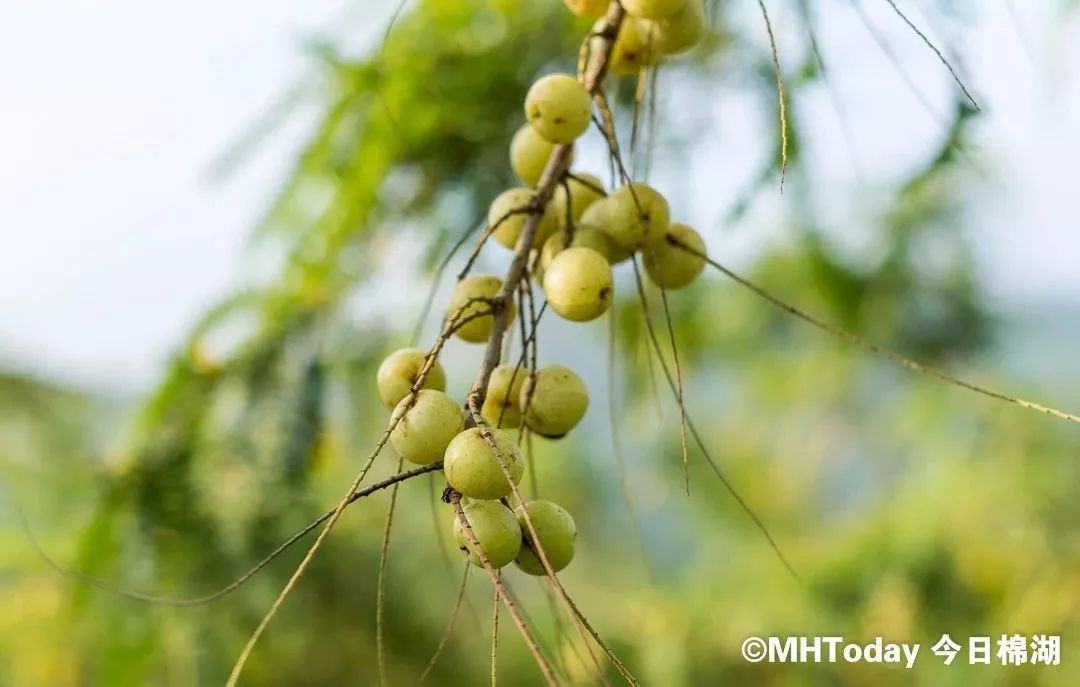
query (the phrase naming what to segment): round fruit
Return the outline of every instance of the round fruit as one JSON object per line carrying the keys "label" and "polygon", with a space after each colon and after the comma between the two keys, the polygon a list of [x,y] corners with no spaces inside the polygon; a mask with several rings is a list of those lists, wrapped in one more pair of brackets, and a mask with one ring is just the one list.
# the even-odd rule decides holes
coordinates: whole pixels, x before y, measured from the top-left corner
{"label": "round fruit", "polygon": [[556,187],[551,203],[552,211],[559,226],[565,226],[567,214],[567,194],[566,187],[570,189],[569,198],[570,210],[575,221],[579,220],[590,205],[606,196],[603,190],[603,184],[598,178],[589,174],[575,174],[580,180],[573,178],[566,178],[566,185],[560,184]]}
{"label": "round fruit", "polygon": [[524,516],[526,510],[548,563],[554,572],[558,572],[565,568],[573,559],[576,534],[576,526],[573,519],[567,511],[558,505],[549,501],[539,500],[529,502],[517,508],[515,512],[520,529],[525,541],[516,557],[516,563],[521,570],[531,575],[544,576],[546,572],[536,550],[536,546]]}
{"label": "round fruit", "polygon": [[410,408],[408,398],[403,399],[394,410],[393,419],[401,417],[390,434],[390,441],[399,455],[408,461],[422,465],[427,465],[442,459],[448,445],[463,429],[465,417],[461,406],[444,392],[435,390],[421,390]]}
{"label": "round fruit", "polygon": [[686,0],[683,7],[669,16],[653,21],[646,20],[642,22],[646,35],[651,38],[656,49],[665,54],[674,54],[687,50],[701,41],[707,30],[707,18],[704,0]]}
{"label": "round fruit", "polygon": [[[522,533],[517,519],[510,509],[498,501],[473,501],[462,505],[462,510],[476,539],[492,567],[497,569],[505,566],[516,559],[522,545]],[[469,552],[471,562],[477,566],[484,566],[460,519],[455,513],[453,529],[458,546]]]}
{"label": "round fruit", "polygon": [[[419,348],[404,348],[396,351],[383,360],[378,369],[376,377],[378,393],[383,404],[392,409],[409,394],[422,368],[427,354]],[[425,389],[445,390],[446,386],[445,372],[440,363],[436,360],[426,376],[423,385]]]}
{"label": "round fruit", "polygon": [[576,225],[573,235],[567,246],[567,231],[560,231],[554,234],[545,241],[540,254],[541,267],[545,270],[550,267],[551,261],[567,247],[579,247],[589,248],[596,251],[608,259],[612,245],[605,232],[595,227],[581,223]]}
{"label": "round fruit", "polygon": [[621,4],[629,15],[643,19],[660,19],[671,15],[681,9],[687,0],[621,0]]}
{"label": "round fruit", "polygon": [[613,240],[625,248],[636,250],[648,243],[654,243],[662,240],[669,226],[669,207],[665,197],[644,183],[634,182],[620,188],[609,197],[608,208],[608,231]]}
{"label": "round fruit", "polygon": [[[488,217],[489,226],[498,225],[491,236],[500,244],[512,250],[516,248],[517,242],[530,216],[529,212],[515,212],[527,207],[532,200],[534,192],[530,189],[520,187],[506,190],[496,197],[489,208]],[[539,247],[558,228],[559,224],[551,204],[548,204],[540,216],[539,223],[533,237],[532,247]]]}
{"label": "round fruit", "polygon": [[[691,283],[704,269],[705,262],[703,258],[665,240],[650,246],[643,250],[644,265],[646,273],[654,284],[666,289],[679,289]],[[668,230],[669,235],[701,253],[705,253],[705,245],[700,235],[686,224],[673,223]]]}
{"label": "round fruit", "polygon": [[613,295],[613,277],[610,265],[605,257],[598,251],[583,247],[571,247],[557,254],[545,269],[542,289],[552,309],[563,318],[573,321],[582,322],[595,319],[607,311],[611,304]]}
{"label": "round fruit", "polygon": [[[556,145],[542,138],[531,125],[525,123],[515,134],[510,144],[510,161],[513,171],[524,184],[534,187],[538,184],[548,161]],[[571,162],[574,157],[571,152]]]}
{"label": "round fruit", "polygon": [[590,204],[579,222],[583,225],[592,226],[602,231],[608,240],[608,250],[607,254],[610,264],[614,265],[622,262],[630,258],[633,251],[624,247],[615,241],[610,229],[610,220],[609,209],[611,204],[609,196]]}
{"label": "round fruit", "polygon": [[[490,311],[491,306],[488,302],[471,300],[474,299],[491,299],[497,295],[502,286],[502,281],[496,277],[488,275],[478,275],[465,278],[458,283],[451,295],[448,311],[448,320],[453,321],[461,321],[475,314]],[[456,330],[456,335],[463,340],[472,343],[481,343],[488,340],[494,327],[494,314],[488,314],[471,319]],[[516,307],[513,300],[508,300],[505,307],[509,308],[509,316],[507,320],[507,327],[513,321],[516,314]]]}
{"label": "round fruit", "polygon": [[522,409],[527,409],[525,420],[526,425],[540,435],[550,438],[558,438],[566,434],[577,425],[584,415],[588,407],[589,399],[587,388],[579,376],[568,368],[560,365],[550,365],[539,370],[525,381],[520,394],[519,404]]}
{"label": "round fruit", "polygon": [[517,403],[521,388],[527,375],[526,371],[513,365],[500,365],[493,370],[489,380],[484,402],[481,409],[481,416],[492,426],[500,427],[517,428],[521,423],[521,413]]}
{"label": "round fruit", "polygon": [[574,77],[566,74],[551,74],[542,77],[536,81],[528,91],[525,101],[525,116],[540,136],[552,143],[570,144],[587,129],[591,119],[591,96],[585,87]]}
{"label": "round fruit", "polygon": [[[449,485],[465,496],[476,499],[494,500],[508,496],[513,490],[503,471],[495,454],[476,426],[458,434],[448,445],[444,458],[444,471]],[[515,484],[519,483],[524,471],[524,461],[519,447],[508,434],[497,428],[487,428],[493,437],[497,448]]]}
{"label": "round fruit", "polygon": [[589,18],[598,18],[604,15],[609,5],[609,0],[563,0],[568,8],[576,15]]}
{"label": "round fruit", "polygon": [[614,73],[629,76],[637,75],[643,67],[655,65],[659,57],[660,52],[653,42],[653,38],[646,29],[642,21],[632,17],[627,17],[623,21],[613,47],[609,66]]}

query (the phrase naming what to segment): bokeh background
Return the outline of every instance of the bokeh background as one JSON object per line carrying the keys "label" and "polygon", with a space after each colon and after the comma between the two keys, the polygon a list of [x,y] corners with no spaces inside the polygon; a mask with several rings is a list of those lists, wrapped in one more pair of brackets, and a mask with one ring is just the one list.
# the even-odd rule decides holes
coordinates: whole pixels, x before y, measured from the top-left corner
{"label": "bokeh background", "polygon": [[[387,352],[408,342],[434,282],[436,310],[422,321],[420,341],[431,341],[452,276],[433,280],[436,265],[512,177],[505,155],[527,85],[541,72],[570,69],[585,29],[557,0],[413,0],[384,39],[396,2],[91,3],[71,1],[0,5],[0,565],[0,685],[221,684],[244,642],[300,557],[292,550],[245,587],[212,605],[177,610],[122,599],[57,574],[37,554],[20,522],[21,510],[42,547],[61,563],[130,589],[187,597],[219,588],[337,499],[388,419],[374,398],[373,369]],[[594,399],[584,425],[564,441],[538,443],[529,487],[567,506],[579,523],[578,557],[562,578],[587,615],[645,684],[1076,684],[1080,617],[1080,428],[918,377],[795,321],[714,272],[672,298],[690,411],[720,467],[767,526],[804,581],[797,584],[697,453],[690,453],[691,495],[683,493],[677,411],[649,359],[631,278],[621,273],[613,321],[570,326],[550,316],[541,325],[541,361],[573,365],[588,381]],[[1074,191],[1080,142],[1080,13],[1074,1],[898,2],[953,62],[983,109],[975,113],[932,53],[881,0],[790,0],[769,2],[790,101],[791,163],[780,195],[776,98],[766,36],[756,2],[711,2],[712,35],[700,49],[663,67],[643,108],[635,170],[670,197],[676,217],[700,229],[713,255],[788,300],[881,343],[990,386],[1076,411],[1080,358],[1080,246]],[[377,684],[374,599],[388,493],[354,505],[251,657],[247,684]],[[439,642],[461,579],[462,561],[447,539],[450,517],[433,478],[401,487],[385,586],[385,683],[414,684]],[[792,633],[923,642],[915,671],[867,665],[749,666],[738,654],[745,636]],[[1018,632],[1062,635],[1061,667],[944,666],[926,650],[945,631],[955,638]],[[429,682],[473,686],[489,679],[491,588],[481,574],[470,576],[464,609]],[[511,571],[507,579],[568,682],[594,681],[585,652],[535,580]],[[498,666],[504,684],[538,684],[539,676],[517,634],[503,625]],[[464,394],[481,355],[476,348],[453,342],[444,354],[452,393]],[[576,167],[608,177],[602,139],[593,131],[579,143]],[[624,145],[633,121],[634,83],[612,80]],[[503,272],[509,255],[494,245],[481,256],[482,271]],[[615,329],[614,375],[609,375],[609,323]],[[397,464],[389,453],[375,467],[380,478]],[[612,434],[620,439],[626,470],[617,465]]]}

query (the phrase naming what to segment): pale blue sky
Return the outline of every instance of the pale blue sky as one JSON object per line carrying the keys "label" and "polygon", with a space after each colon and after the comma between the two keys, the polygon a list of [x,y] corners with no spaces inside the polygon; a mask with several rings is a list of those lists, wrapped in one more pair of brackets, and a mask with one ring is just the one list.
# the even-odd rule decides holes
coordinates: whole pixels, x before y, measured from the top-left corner
{"label": "pale blue sky", "polygon": [[[330,26],[346,29],[357,46],[379,34],[389,13],[385,3],[368,12],[363,1],[166,2],[57,0],[0,3],[0,309],[0,359],[50,375],[127,390],[144,388],[195,316],[243,274],[243,241],[286,168],[316,109],[303,109],[240,174],[221,186],[207,181],[208,165],[262,112],[307,72],[303,41]],[[1046,2],[1016,2],[1019,23],[1009,21],[1007,0],[987,0],[963,29],[931,15],[931,25],[963,58],[964,70],[987,112],[977,132],[995,177],[969,203],[983,281],[994,300],[1013,310],[1038,301],[1080,302],[1080,227],[1076,207],[1076,161],[1080,154],[1080,16],[1052,23]],[[844,2],[818,2],[823,18],[822,40],[854,131],[857,155],[873,181],[887,179],[926,151],[936,127],[876,50]],[[731,86],[720,85],[700,112],[716,114],[718,134],[693,157],[698,175],[681,195],[686,218],[704,225],[719,214],[771,134],[771,119]],[[817,136],[810,142],[825,193],[846,194],[855,179],[824,93],[804,112]],[[863,0],[931,99],[946,93],[951,84],[930,53],[892,17],[883,1]],[[777,198],[762,203],[743,227],[715,234],[710,243],[744,259],[764,235],[782,239],[783,224],[770,221],[784,200]],[[802,40],[797,23],[773,5],[781,47]],[[755,3],[748,3],[742,21],[757,21]],[[916,15],[925,2],[904,2]],[[841,207],[834,221],[850,224]],[[670,93],[673,104],[688,94]],[[732,162],[716,170],[717,158]]]}

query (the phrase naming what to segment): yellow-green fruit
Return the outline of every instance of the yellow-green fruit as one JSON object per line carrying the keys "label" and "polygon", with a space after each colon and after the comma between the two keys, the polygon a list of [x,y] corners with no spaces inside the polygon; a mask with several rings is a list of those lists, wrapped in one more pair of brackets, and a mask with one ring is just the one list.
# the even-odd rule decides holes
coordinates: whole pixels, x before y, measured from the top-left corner
{"label": "yellow-green fruit", "polygon": [[683,7],[669,16],[653,21],[642,21],[645,34],[652,40],[652,45],[663,54],[674,54],[687,50],[701,41],[707,30],[707,18],[704,0],[686,0]]}
{"label": "yellow-green fruit", "polygon": [[613,46],[610,61],[610,68],[614,73],[624,75],[637,75],[643,67],[652,66],[656,64],[660,54],[659,49],[653,44],[653,40],[641,21],[633,17],[626,17],[622,22],[619,33]]}
{"label": "yellow-green fruit", "polygon": [[605,197],[602,182],[595,176],[583,173],[574,175],[583,181],[572,178],[567,178],[566,186],[560,184],[556,187],[551,203],[552,211],[559,226],[562,227],[566,225],[567,210],[567,195],[566,188],[569,187],[569,205],[572,216],[575,221],[579,220],[591,204]]}
{"label": "yellow-green fruit", "polygon": [[[472,501],[462,506],[463,512],[476,539],[492,567],[501,568],[514,561],[522,545],[522,536],[520,527],[514,512],[498,501]],[[459,546],[468,551],[473,564],[482,568],[483,564],[461,521],[455,514],[453,527],[455,538]]]}
{"label": "yellow-green fruit", "polygon": [[527,379],[522,388],[518,404],[527,411],[525,417],[525,424],[538,434],[550,438],[558,438],[566,434],[577,425],[583,417],[588,407],[589,399],[587,388],[579,376],[567,367],[560,365],[550,365],[539,370]]}
{"label": "yellow-green fruit", "polygon": [[528,91],[525,101],[525,114],[528,121],[543,138],[553,143],[570,144],[587,129],[591,119],[591,97],[583,85],[574,77],[566,74],[551,74],[542,77],[536,81]]}
{"label": "yellow-green fruit", "polygon": [[[488,217],[489,226],[498,225],[491,236],[499,243],[512,250],[516,248],[517,242],[530,216],[527,212],[512,212],[524,208],[532,201],[534,191],[527,188],[519,187],[506,190],[496,197],[489,208]],[[559,224],[550,202],[540,216],[539,223],[533,237],[532,247],[539,247],[558,228]]]}
{"label": "yellow-green fruit", "polygon": [[521,388],[527,375],[526,371],[513,365],[500,365],[493,370],[489,380],[484,402],[481,409],[481,415],[490,425],[498,427],[517,428],[521,423],[521,413],[517,403]]}
{"label": "yellow-green fruit", "polygon": [[633,251],[624,247],[616,242],[610,231],[610,222],[609,209],[611,204],[609,196],[591,204],[586,210],[579,223],[594,227],[602,231],[608,239],[609,248],[607,254],[610,264],[615,265],[629,259]]}
{"label": "yellow-green fruit", "polygon": [[568,247],[579,247],[590,248],[598,252],[607,259],[610,253],[611,243],[605,232],[593,226],[582,223],[578,223],[567,246],[567,231],[558,231],[546,240],[540,254],[541,269],[545,270],[549,267],[554,257]]}
{"label": "yellow-green fruit", "polygon": [[[704,269],[705,262],[702,258],[664,240],[648,247],[642,251],[646,274],[654,284],[666,289],[679,289],[691,283]],[[668,228],[668,235],[702,253],[706,252],[704,241],[696,231],[684,224],[674,223]]]}
{"label": "yellow-green fruit", "polygon": [[[474,427],[459,433],[448,445],[444,458],[444,471],[449,485],[465,496],[476,499],[492,500],[505,497],[512,493],[512,487],[502,470],[498,459],[478,428]],[[508,434],[496,428],[488,428],[515,485],[519,483],[524,471],[524,461],[519,447]]]}
{"label": "yellow-green fruit", "polygon": [[545,557],[553,572],[559,572],[573,560],[576,535],[576,525],[573,519],[565,509],[549,501],[535,500],[518,507],[515,512],[520,529],[525,541],[516,557],[516,563],[521,570],[531,575],[542,576],[546,574],[544,567],[536,551],[537,547],[525,518],[524,511],[527,511],[529,518]]}
{"label": "yellow-green fruit", "polygon": [[644,183],[634,182],[620,188],[610,196],[607,208],[609,224],[608,231],[614,241],[625,248],[636,250],[647,244],[655,243],[662,240],[668,228],[670,220],[668,202],[660,193]]}
{"label": "yellow-green fruit", "polygon": [[[427,354],[419,348],[404,348],[396,351],[383,360],[378,369],[376,377],[378,393],[383,404],[392,410],[404,398],[408,395],[422,368]],[[445,390],[446,386],[445,371],[436,359],[425,378],[423,389]]]}
{"label": "yellow-green fruit", "polygon": [[[451,295],[448,310],[448,319],[452,322],[463,322],[468,318],[479,313],[490,312],[491,308],[490,303],[471,300],[477,298],[490,299],[497,295],[502,285],[502,281],[496,277],[488,275],[479,275],[466,278],[458,283]],[[463,340],[472,343],[481,343],[488,340],[494,327],[494,315],[486,314],[469,320],[455,331],[456,335]],[[506,306],[509,311],[507,326],[512,323],[516,314],[516,308],[512,300],[508,300]]]}
{"label": "yellow-green fruit", "polygon": [[609,0],[564,0],[567,7],[576,15],[588,18],[598,18],[604,15],[609,5]]}
{"label": "yellow-green fruit", "polygon": [[[519,179],[528,186],[534,187],[538,184],[547,163],[556,145],[542,138],[531,125],[525,124],[517,131],[512,139],[509,150],[511,167]],[[569,161],[573,160],[573,152]]]}
{"label": "yellow-green fruit", "polygon": [[645,19],[658,19],[670,16],[682,8],[687,0],[620,0],[627,13],[634,17]]}
{"label": "yellow-green fruit", "polygon": [[613,295],[613,277],[611,267],[604,255],[590,248],[572,247],[559,252],[544,270],[543,289],[549,304],[556,313],[565,319],[581,322],[593,320],[607,311],[611,304]]}
{"label": "yellow-green fruit", "polygon": [[448,445],[464,428],[464,412],[459,404],[445,392],[434,390],[421,390],[410,408],[408,398],[402,399],[393,413],[393,419],[401,417],[391,432],[390,440],[394,448],[403,459],[422,465],[427,465],[442,459]]}

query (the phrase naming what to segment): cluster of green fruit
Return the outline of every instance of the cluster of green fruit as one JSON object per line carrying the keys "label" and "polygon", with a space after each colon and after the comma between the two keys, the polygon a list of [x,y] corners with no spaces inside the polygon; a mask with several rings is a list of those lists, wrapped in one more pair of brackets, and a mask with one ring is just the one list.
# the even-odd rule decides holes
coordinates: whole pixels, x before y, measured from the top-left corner
{"label": "cluster of green fruit", "polygon": [[[704,252],[704,244],[697,232],[684,224],[671,223],[668,201],[646,183],[628,183],[607,194],[600,180],[589,174],[563,174],[552,194],[537,191],[558,148],[572,160],[574,141],[587,130],[592,119],[592,95],[580,79],[567,74],[549,74],[538,79],[528,91],[524,105],[526,121],[509,146],[511,167],[524,185],[501,193],[491,204],[488,215],[490,237],[513,251],[532,222],[532,239],[527,248],[530,273],[541,283],[548,305],[564,319],[581,322],[597,319],[609,309],[613,298],[613,267],[640,252],[649,279],[663,289],[679,289],[690,283],[703,271],[704,259],[678,244]],[[514,562],[528,574],[543,575],[545,570],[536,554],[538,543],[554,572],[563,569],[573,557],[576,526],[570,514],[550,501],[530,501],[511,511],[506,501],[524,475],[525,463],[520,446],[502,429],[522,427],[547,438],[563,437],[581,421],[589,404],[588,390],[579,376],[565,366],[553,365],[527,373],[512,365],[497,366],[490,374],[477,426],[471,426],[461,405],[445,392],[446,374],[437,360],[430,361],[420,391],[412,393],[428,358],[421,349],[398,350],[383,361],[376,378],[382,403],[393,409],[391,443],[402,458],[424,466],[441,462],[448,485],[462,497],[463,514],[489,563],[497,569]],[[699,40],[706,22],[702,0],[623,0],[627,12],[611,52],[613,70],[634,71],[655,63],[654,56],[681,51]],[[504,283],[493,275],[474,275],[461,278],[450,297],[446,319],[456,337],[479,344],[491,340],[498,319],[496,305],[506,309],[500,322],[508,328],[517,314],[513,299],[500,299]],[[574,12],[599,17],[609,6],[608,0],[566,0]],[[483,563],[457,517],[453,524],[457,541],[476,565]]]}
{"label": "cluster of green fruit", "polygon": [[[498,366],[492,373],[481,412],[485,426],[466,428],[466,415],[461,405],[445,392],[446,376],[440,362],[433,362],[417,395],[410,393],[425,364],[426,354],[418,348],[396,350],[382,362],[377,373],[378,393],[383,403],[393,411],[390,441],[402,459],[426,466],[441,460],[448,485],[462,495],[464,515],[489,562],[496,569],[515,561],[520,569],[532,575],[545,575],[522,512],[526,508],[538,541],[555,573],[569,564],[573,556],[576,527],[573,519],[560,505],[536,499],[512,511],[503,503],[523,477],[525,461],[519,446],[503,428],[525,425],[542,436],[557,437],[567,434],[585,415],[589,399],[585,384],[572,370],[555,364],[528,375],[511,365]],[[455,517],[454,531],[459,545],[470,552],[470,559],[478,566],[483,563]],[[495,445],[498,456],[489,444],[485,432]]]}
{"label": "cluster of green fruit", "polygon": [[[619,0],[628,15],[623,21],[611,55],[611,70],[620,74],[638,74],[642,68],[655,65],[661,57],[679,53],[689,49],[701,41],[707,31],[707,18],[704,0]],[[605,14],[610,4],[608,0],[564,0],[571,11],[580,16],[591,18],[600,18]]]}

